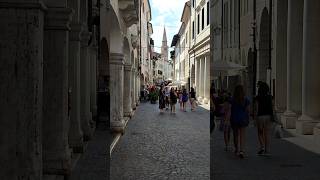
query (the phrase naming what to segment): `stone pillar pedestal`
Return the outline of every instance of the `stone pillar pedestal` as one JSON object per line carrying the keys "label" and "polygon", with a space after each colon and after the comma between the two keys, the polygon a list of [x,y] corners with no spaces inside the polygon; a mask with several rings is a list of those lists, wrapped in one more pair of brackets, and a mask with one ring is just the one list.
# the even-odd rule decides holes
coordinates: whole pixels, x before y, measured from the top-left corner
{"label": "stone pillar pedestal", "polygon": [[316,144],[320,147],[320,123],[318,123],[314,128],[314,139]]}
{"label": "stone pillar pedestal", "polygon": [[80,89],[81,99],[81,107],[80,105],[81,111],[81,125],[85,141],[90,140],[93,134],[93,131],[91,126],[92,116],[90,109],[90,59],[88,55],[88,42],[90,34],[89,33],[86,26],[83,26],[83,30],[81,33],[81,50],[80,65],[81,91]]}
{"label": "stone pillar pedestal", "polygon": [[42,106],[43,76],[43,29],[45,6],[37,0],[14,2],[8,0],[0,3],[0,20],[1,24],[0,43],[0,102],[1,106],[0,113],[0,131],[1,143],[0,147],[1,157],[1,174],[0,179],[6,180],[21,179],[41,180],[42,176]]}
{"label": "stone pillar pedestal", "polygon": [[125,64],[124,69],[124,91],[123,100],[124,116],[129,117],[131,118],[132,116],[132,98],[131,94],[132,90],[131,82],[132,66],[131,64]]}
{"label": "stone pillar pedestal", "polygon": [[296,127],[296,122],[298,118],[297,114],[291,111],[285,111],[281,116],[281,121],[283,125],[284,128],[289,129],[295,129]]}
{"label": "stone pillar pedestal", "polygon": [[302,80],[302,116],[298,120],[296,125],[297,127],[297,132],[301,134],[313,134],[314,128],[319,122],[320,112],[320,98],[319,94],[320,84],[320,75],[319,71],[320,63],[319,59],[320,55],[320,45],[318,40],[320,39],[320,33],[319,35],[320,27],[319,17],[320,15],[320,1],[304,0],[304,6],[303,33],[303,47]]}
{"label": "stone pillar pedestal", "polygon": [[69,105],[71,106],[70,113],[70,118],[69,139],[69,143],[70,147],[72,147],[74,152],[83,152],[83,133],[81,128],[80,111],[80,49],[81,47],[80,34],[82,26],[80,23],[71,23],[71,31],[69,34],[69,87],[71,91],[71,95]]}
{"label": "stone pillar pedestal", "polygon": [[45,19],[44,38],[44,54],[43,89],[43,142],[43,172],[46,174],[61,174],[66,175],[70,173],[71,169],[71,156],[68,141],[69,126],[70,122],[68,114],[68,58],[69,34],[70,28],[69,23],[71,19],[71,9],[63,8],[48,8]]}
{"label": "stone pillar pedestal", "polygon": [[124,56],[123,54],[111,53],[110,56],[110,128],[112,132],[116,132],[123,133],[124,131],[125,125],[123,117],[123,89],[124,75],[123,77],[124,71]]}

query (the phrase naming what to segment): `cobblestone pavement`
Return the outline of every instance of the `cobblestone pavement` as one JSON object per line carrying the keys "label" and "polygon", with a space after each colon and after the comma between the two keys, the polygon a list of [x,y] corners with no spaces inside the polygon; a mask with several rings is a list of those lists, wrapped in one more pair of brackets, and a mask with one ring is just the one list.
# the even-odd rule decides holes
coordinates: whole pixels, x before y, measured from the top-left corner
{"label": "cobblestone pavement", "polygon": [[319,164],[320,160],[320,155],[304,149],[288,141],[295,138],[286,133],[283,139],[272,138],[271,151],[271,157],[262,157],[256,155],[258,144],[256,129],[252,125],[247,128],[246,136],[247,146],[246,151],[247,157],[242,160],[238,158],[231,152],[225,152],[224,149],[223,133],[216,129],[211,136],[211,179],[216,180],[319,180],[320,178]]}
{"label": "cobblestone pavement", "polygon": [[111,138],[110,133],[105,125],[100,125],[96,130],[92,140],[89,141],[87,147],[85,151],[81,156],[71,174],[68,180],[108,180],[109,178],[109,163],[108,165],[110,155],[109,154],[109,150],[108,146]]}
{"label": "cobblestone pavement", "polygon": [[206,180],[210,179],[210,160],[209,156],[210,150],[209,119],[209,111],[199,106],[195,112],[191,112],[188,106],[188,112],[181,112],[177,103],[177,113],[174,115],[168,111],[162,114],[159,113],[158,104],[141,103],[134,116],[129,122],[125,133],[116,147],[112,155],[110,165],[111,180],[160,180],[169,179],[176,180],[183,179]]}

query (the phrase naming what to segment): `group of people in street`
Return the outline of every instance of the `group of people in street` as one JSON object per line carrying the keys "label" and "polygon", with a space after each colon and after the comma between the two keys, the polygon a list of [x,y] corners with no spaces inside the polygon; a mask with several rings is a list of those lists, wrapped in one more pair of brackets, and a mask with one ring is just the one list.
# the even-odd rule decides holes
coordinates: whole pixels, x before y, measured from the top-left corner
{"label": "group of people in street", "polygon": [[[257,134],[260,146],[257,152],[258,155],[270,155],[270,137],[269,129],[270,131],[270,126],[274,120],[273,99],[269,88],[267,84],[263,82],[258,82],[258,92],[257,96],[252,99],[252,103],[246,95],[244,89],[243,85],[237,85],[234,90],[233,95],[232,95],[226,91],[219,91],[217,94],[214,88],[212,91],[212,96],[211,97],[212,103],[211,107],[212,111],[211,117],[221,121],[219,128],[224,134],[225,150],[227,151],[231,150],[230,145],[231,130],[233,137],[234,152],[238,157],[243,158],[245,157],[245,143],[246,138],[245,133],[248,126],[252,117],[254,124],[257,128]],[[211,132],[213,128],[211,125]]]}
{"label": "group of people in street", "polygon": [[177,88],[167,86],[163,86],[160,88],[159,97],[159,106],[160,112],[164,112],[164,109],[168,111],[170,107],[170,113],[176,113],[176,105],[178,101],[180,105],[180,110],[186,112],[187,110],[186,105],[187,107],[187,103],[189,100],[191,107],[191,111],[194,111],[196,106],[196,93],[193,87],[191,87],[191,89],[189,93],[187,92],[186,88],[179,89]]}

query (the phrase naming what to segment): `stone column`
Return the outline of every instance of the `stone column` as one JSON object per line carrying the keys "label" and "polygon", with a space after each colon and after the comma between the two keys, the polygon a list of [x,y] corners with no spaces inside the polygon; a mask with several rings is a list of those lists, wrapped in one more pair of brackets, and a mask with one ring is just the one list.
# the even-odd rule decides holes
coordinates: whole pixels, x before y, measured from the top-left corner
{"label": "stone column", "polygon": [[207,105],[210,100],[210,56],[205,56],[205,79],[204,84],[205,86],[204,90],[204,94],[205,100],[204,101]]}
{"label": "stone column", "polygon": [[287,38],[287,100],[286,105],[287,109],[286,110],[281,117],[281,120],[285,128],[291,129],[296,127],[296,123],[298,116],[301,112],[301,88],[302,68],[301,70],[302,64],[302,46],[303,26],[296,26],[303,23],[303,1],[299,0],[288,0],[288,15]]}
{"label": "stone column", "polygon": [[81,96],[81,125],[85,141],[89,140],[92,137],[93,133],[91,126],[92,116],[90,109],[90,61],[88,53],[88,43],[90,34],[89,33],[86,26],[83,26],[83,30],[81,33],[81,49],[80,66],[81,74],[80,72],[81,84],[81,88],[80,92]]}
{"label": "stone column", "polygon": [[81,1],[78,0],[74,1],[68,1],[68,7],[72,8],[74,12],[73,13],[71,25],[71,30],[69,33],[69,70],[68,77],[70,93],[70,100],[69,104],[70,108],[70,117],[69,138],[69,147],[73,148],[73,152],[83,152],[83,133],[81,128],[80,113],[80,49],[81,45],[80,34],[82,27],[79,16],[80,16],[80,10],[79,5]]}
{"label": "stone column", "polygon": [[97,116],[97,83],[96,78],[97,80],[97,53],[98,51],[96,46],[92,47],[90,47],[90,84],[90,104],[92,116],[95,117]]}
{"label": "stone column", "polygon": [[140,74],[138,70],[136,73],[136,101],[137,107],[140,103],[139,97],[140,93]]}
{"label": "stone column", "polygon": [[71,169],[71,154],[69,148],[68,134],[70,122],[68,112],[68,62],[69,34],[70,28],[69,24],[71,19],[71,9],[67,9],[65,4],[61,4],[61,7],[48,8],[45,19],[44,36],[44,54],[43,91],[43,146],[43,172],[46,174],[62,174],[66,175],[70,173]]}
{"label": "stone column", "polygon": [[1,179],[23,179],[42,180],[42,133],[42,129],[41,125],[42,117],[43,68],[43,32],[44,14],[45,8],[41,1],[36,0],[25,2],[13,2],[6,0],[0,0],[0,20],[1,24],[0,43],[0,102],[1,106],[0,111],[0,131],[1,143],[0,147],[1,171]]}
{"label": "stone column", "polygon": [[71,23],[71,31],[69,34],[69,75],[68,73],[69,79],[69,88],[71,91],[70,98],[71,102],[69,102],[70,108],[70,120],[69,139],[69,143],[70,147],[72,147],[75,152],[83,152],[83,133],[81,128],[80,113],[80,41],[81,23]]}
{"label": "stone column", "polygon": [[132,104],[131,106],[134,111],[136,108],[136,85],[135,87],[136,81],[136,70],[137,69],[133,68],[131,74],[132,81],[131,82],[132,86],[132,90],[131,95],[132,93],[131,97],[132,95],[132,100],[131,104]]}
{"label": "stone column", "polygon": [[131,82],[132,66],[131,64],[125,64],[124,69],[124,91],[123,100],[124,116],[129,117],[131,118],[132,114],[132,102],[131,98],[132,98],[131,94],[132,90]]}
{"label": "stone column", "polygon": [[301,134],[313,134],[314,130],[317,134],[320,131],[318,126],[314,129],[315,125],[319,122],[320,112],[320,96],[318,95],[320,90],[320,76],[319,71],[320,63],[319,59],[320,55],[320,33],[319,35],[320,27],[320,23],[319,19],[320,13],[320,1],[309,0],[305,0],[304,3],[303,33],[303,46],[302,79],[302,116],[298,120],[296,124],[297,132]]}
{"label": "stone column", "polygon": [[198,60],[199,62],[199,101],[201,101],[202,103],[204,96],[203,90],[204,88],[203,89],[204,85],[203,87],[204,83],[203,85],[204,77],[204,64],[201,56]]}
{"label": "stone column", "polygon": [[123,117],[123,86],[124,78],[123,74],[124,74],[124,54],[112,53],[110,55],[110,125],[111,131],[115,132],[119,132],[123,133],[124,131],[124,127],[125,125]]}
{"label": "stone column", "polygon": [[196,95],[198,98],[199,100],[200,96],[200,83],[199,85],[200,81],[200,63],[198,58],[197,60],[195,56],[194,59],[195,57],[195,71],[196,69],[195,76],[195,82],[196,86],[195,84],[196,90]]}

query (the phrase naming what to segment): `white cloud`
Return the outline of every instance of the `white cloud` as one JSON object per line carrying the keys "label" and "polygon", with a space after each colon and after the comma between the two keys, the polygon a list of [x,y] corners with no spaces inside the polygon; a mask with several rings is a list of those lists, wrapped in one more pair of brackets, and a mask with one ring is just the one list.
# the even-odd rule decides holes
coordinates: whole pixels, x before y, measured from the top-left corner
{"label": "white cloud", "polygon": [[[187,0],[151,0],[150,3],[151,3],[152,19],[151,23],[153,24],[153,33],[152,37],[154,41],[156,46],[160,47],[162,44],[163,31],[163,27],[166,26],[167,38],[169,47],[171,44],[172,39],[173,35],[177,34],[179,30],[181,24],[180,20],[185,2],[187,2]],[[159,48],[155,47],[155,51],[160,52],[161,48]]]}

